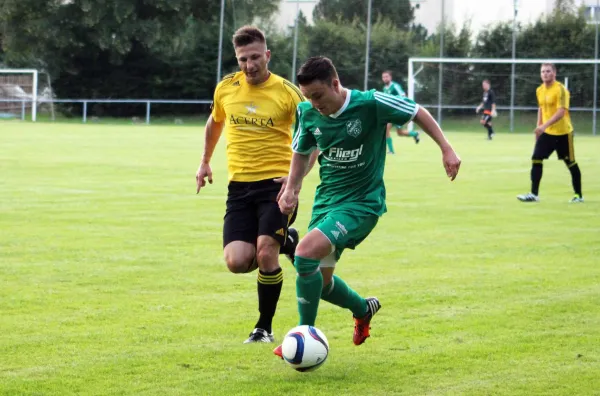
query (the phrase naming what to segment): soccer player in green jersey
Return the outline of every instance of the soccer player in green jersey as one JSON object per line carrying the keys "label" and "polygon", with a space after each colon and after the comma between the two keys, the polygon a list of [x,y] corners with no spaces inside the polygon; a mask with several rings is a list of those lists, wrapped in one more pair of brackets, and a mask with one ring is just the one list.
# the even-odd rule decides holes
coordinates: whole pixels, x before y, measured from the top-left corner
{"label": "soccer player in green jersey", "polygon": [[[317,187],[309,230],[297,247],[294,263],[297,272],[296,287],[300,325],[315,325],[320,299],[350,310],[355,320],[353,343],[361,345],[369,335],[371,319],[381,306],[377,298],[363,298],[340,278],[332,273],[345,248],[353,249],[368,236],[386,210],[385,189],[383,178],[386,153],[385,131],[387,123],[402,124],[414,120],[440,147],[444,166],[449,179],[454,180],[458,173],[461,161],[429,112],[408,98],[388,95],[374,90],[363,92],[342,87],[334,64],[326,57],[312,57],[301,66],[297,76],[300,89],[309,102],[303,102],[298,105],[292,148],[294,152],[287,184],[278,201],[282,213],[291,213],[298,204],[298,197],[311,152],[319,149],[320,183]],[[281,348],[277,347],[273,352],[281,357]]]}
{"label": "soccer player in green jersey", "polygon": [[[382,80],[384,84],[383,91],[384,93],[395,96],[405,97],[406,95],[400,84],[392,80],[392,71],[387,70],[382,73]],[[397,135],[402,136],[413,137],[416,143],[420,143],[420,137],[418,132],[413,130],[410,132],[401,125],[395,125],[396,127]],[[389,123],[386,128],[386,140],[388,148],[388,152],[392,154],[395,153],[393,145],[393,141],[391,135],[391,130],[393,125]]]}

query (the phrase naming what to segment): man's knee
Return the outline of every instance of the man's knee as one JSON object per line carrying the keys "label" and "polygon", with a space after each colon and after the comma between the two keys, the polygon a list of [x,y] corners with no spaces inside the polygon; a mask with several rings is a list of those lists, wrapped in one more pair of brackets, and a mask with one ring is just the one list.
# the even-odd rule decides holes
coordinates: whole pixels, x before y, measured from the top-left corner
{"label": "man's knee", "polygon": [[255,250],[253,246],[249,244],[242,244],[240,243],[236,245],[228,245],[224,250],[224,258],[229,271],[233,273],[246,273],[251,271],[256,268],[255,259]]}
{"label": "man's knee", "polygon": [[270,237],[264,236],[260,236],[258,242],[256,254],[256,259],[261,270],[266,271],[272,271],[276,270],[279,266],[279,256],[280,246],[278,242],[274,239]]}

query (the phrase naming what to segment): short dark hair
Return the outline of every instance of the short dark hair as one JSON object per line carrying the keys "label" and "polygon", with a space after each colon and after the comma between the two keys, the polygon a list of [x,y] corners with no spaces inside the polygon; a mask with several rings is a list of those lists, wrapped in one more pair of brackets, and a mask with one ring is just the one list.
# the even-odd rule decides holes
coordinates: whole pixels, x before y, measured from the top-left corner
{"label": "short dark hair", "polygon": [[322,56],[316,56],[308,59],[300,68],[297,74],[297,80],[300,85],[307,85],[316,80],[326,83],[330,86],[333,79],[338,77],[337,71],[333,63],[329,58]]}
{"label": "short dark hair", "polygon": [[391,70],[385,70],[381,73],[384,74],[389,74],[391,78],[392,76],[393,78],[393,74]]}
{"label": "short dark hair", "polygon": [[546,66],[550,66],[555,74],[557,73],[557,70],[555,64],[551,63],[542,63],[541,67]]}
{"label": "short dark hair", "polygon": [[238,29],[234,34],[232,40],[234,47],[240,47],[245,46],[251,44],[255,42],[266,43],[266,39],[264,34],[261,30],[254,26],[249,25],[245,25]]}

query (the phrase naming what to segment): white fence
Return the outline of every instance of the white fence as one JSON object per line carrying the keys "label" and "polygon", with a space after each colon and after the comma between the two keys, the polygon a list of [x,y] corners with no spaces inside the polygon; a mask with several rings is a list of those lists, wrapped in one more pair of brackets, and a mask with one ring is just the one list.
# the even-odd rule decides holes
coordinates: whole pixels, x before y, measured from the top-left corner
{"label": "white fence", "polygon": [[[142,99],[53,99],[55,100],[39,99],[37,103],[38,108],[45,104],[56,104],[58,103],[67,104],[71,103],[76,104],[81,104],[83,108],[82,113],[82,122],[87,124],[88,118],[88,105],[93,104],[145,104],[145,120],[146,124],[150,124],[151,120],[151,114],[152,104],[211,104],[213,100],[164,100]],[[0,99],[0,103],[3,102],[21,103],[21,119],[26,120],[27,108],[31,106],[32,100],[4,99]]]}

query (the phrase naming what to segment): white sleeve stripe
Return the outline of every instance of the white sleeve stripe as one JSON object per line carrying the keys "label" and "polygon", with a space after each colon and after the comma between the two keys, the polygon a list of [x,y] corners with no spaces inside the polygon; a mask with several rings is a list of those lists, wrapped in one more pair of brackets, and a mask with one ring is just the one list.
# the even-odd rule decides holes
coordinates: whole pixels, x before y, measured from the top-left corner
{"label": "white sleeve stripe", "polygon": [[318,147],[314,146],[309,149],[310,150],[305,151],[301,151],[297,150],[297,147],[293,148],[293,152],[296,153],[303,155],[308,155],[315,151],[317,148]]}
{"label": "white sleeve stripe", "polygon": [[384,104],[397,110],[402,111],[406,113],[412,114],[413,113],[415,109],[415,105],[411,105],[395,103],[376,97],[375,99],[379,102]]}
{"label": "white sleeve stripe", "polygon": [[411,112],[413,111],[414,104],[405,101],[403,97],[400,97],[383,94],[380,94],[376,92],[374,96],[376,100],[378,100],[383,103],[394,105],[406,108],[406,111]]}
{"label": "white sleeve stripe", "polygon": [[400,98],[387,95],[385,96],[376,94],[375,99],[382,103],[387,104],[396,108],[400,107],[403,111],[412,112],[415,104],[404,101]]}
{"label": "white sleeve stripe", "polygon": [[298,125],[298,129],[296,132],[295,130],[296,134],[293,138],[292,143],[292,147],[293,149],[297,147],[298,146],[298,142],[301,132],[302,134],[303,128],[302,123],[301,112],[300,108],[297,108],[297,116],[296,114]]}

